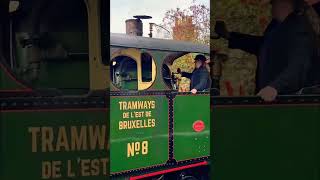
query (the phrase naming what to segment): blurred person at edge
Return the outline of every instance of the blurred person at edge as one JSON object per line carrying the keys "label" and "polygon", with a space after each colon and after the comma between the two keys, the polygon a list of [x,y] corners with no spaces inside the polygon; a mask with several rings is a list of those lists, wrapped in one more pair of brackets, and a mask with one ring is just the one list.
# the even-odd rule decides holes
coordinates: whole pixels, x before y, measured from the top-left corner
{"label": "blurred person at edge", "polygon": [[215,27],[215,31],[219,36],[229,40],[229,48],[237,49],[241,49],[247,52],[254,54],[258,57],[258,64],[256,78],[256,91],[259,96],[266,101],[274,101],[278,94],[292,94],[297,92],[303,88],[319,84],[320,76],[319,42],[320,32],[320,23],[318,15],[311,6],[302,0],[265,0],[262,4],[271,3],[272,19],[265,31],[263,36],[256,36],[244,34],[236,32],[229,32],[223,22],[217,23]]}

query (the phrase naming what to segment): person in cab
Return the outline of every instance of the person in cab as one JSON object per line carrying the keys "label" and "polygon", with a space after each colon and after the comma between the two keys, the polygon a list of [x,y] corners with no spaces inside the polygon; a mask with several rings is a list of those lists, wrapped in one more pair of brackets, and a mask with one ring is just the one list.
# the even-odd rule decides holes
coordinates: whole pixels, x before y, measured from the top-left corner
{"label": "person in cab", "polygon": [[198,54],[195,58],[195,68],[193,72],[191,73],[183,72],[182,73],[180,69],[178,69],[178,73],[180,73],[182,77],[186,77],[190,79],[191,81],[190,88],[192,93],[195,94],[199,91],[202,91],[209,90],[209,89],[211,85],[211,81],[210,74],[206,66],[207,66],[206,60],[207,61],[206,57],[204,55]]}
{"label": "person in cab", "polygon": [[274,101],[279,94],[294,94],[303,88],[317,84],[320,79],[319,76],[319,35],[320,29],[319,18],[315,11],[303,0],[266,0],[265,3],[271,3],[272,20],[266,29],[263,36],[256,36],[244,34],[236,32],[229,32],[223,22],[217,23],[215,27],[215,31],[219,36],[229,40],[229,48],[236,49],[241,49],[245,51],[256,55],[258,59],[257,78],[257,95],[266,101]]}

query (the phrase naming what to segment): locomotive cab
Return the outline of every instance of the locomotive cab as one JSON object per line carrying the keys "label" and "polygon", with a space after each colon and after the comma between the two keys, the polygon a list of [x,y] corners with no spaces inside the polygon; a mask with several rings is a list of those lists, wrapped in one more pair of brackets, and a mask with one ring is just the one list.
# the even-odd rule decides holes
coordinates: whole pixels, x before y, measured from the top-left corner
{"label": "locomotive cab", "polygon": [[[111,167],[110,171],[112,177],[119,178],[130,176],[137,179],[141,174],[147,177],[155,172],[165,176],[170,179],[179,179],[179,176],[190,170],[185,176],[191,175],[200,179],[208,175],[208,170],[210,146],[210,120],[209,116],[210,102],[209,91],[198,92],[195,96],[187,88],[182,89],[183,86],[189,86],[190,79],[184,85],[177,72],[178,68],[190,72],[194,71],[193,60],[196,54],[203,54],[209,56],[209,46],[186,42],[151,38],[122,34],[110,34],[110,75],[111,79],[110,88],[110,104],[112,111],[110,121],[111,152],[110,157]],[[188,168],[190,163],[204,174],[198,174],[194,168]],[[162,169],[171,169],[172,173],[166,174]],[[127,163],[119,164],[118,161]],[[189,66],[185,62],[191,62]],[[186,146],[189,150],[185,151]]]}

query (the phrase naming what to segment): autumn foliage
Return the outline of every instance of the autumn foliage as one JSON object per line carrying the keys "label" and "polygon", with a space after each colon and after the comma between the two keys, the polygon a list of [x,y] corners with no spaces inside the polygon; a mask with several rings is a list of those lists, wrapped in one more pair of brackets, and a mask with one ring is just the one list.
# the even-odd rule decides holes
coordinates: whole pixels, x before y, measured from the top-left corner
{"label": "autumn foliage", "polygon": [[[166,29],[170,30],[172,35],[172,39],[177,40],[186,41],[203,44],[210,45],[210,8],[204,5],[198,3],[195,0],[192,5],[185,9],[175,8],[177,9],[171,9],[166,12],[164,17],[162,26],[166,27]],[[191,72],[194,68],[194,58],[196,54],[192,54],[190,53],[175,60],[171,68],[171,70],[175,72],[178,67],[183,71],[187,72]]]}
{"label": "autumn foliage", "polygon": [[183,16],[181,17],[176,17],[174,27],[172,27],[173,33],[173,39],[177,40],[190,41],[196,41],[196,40],[198,36],[198,32],[194,23],[192,22],[193,18],[192,16]]}
{"label": "autumn foliage", "polygon": [[178,8],[169,10],[165,13],[165,17],[163,19],[163,26],[172,31],[173,39],[178,40],[190,41],[210,45],[210,8],[204,5],[196,3],[198,1],[194,1],[192,5],[186,9],[182,9]]}

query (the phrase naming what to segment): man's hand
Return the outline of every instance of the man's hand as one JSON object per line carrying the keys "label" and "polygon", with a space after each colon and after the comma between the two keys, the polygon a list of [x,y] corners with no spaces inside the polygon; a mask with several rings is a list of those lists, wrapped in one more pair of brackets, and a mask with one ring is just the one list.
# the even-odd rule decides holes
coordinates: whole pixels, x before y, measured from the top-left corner
{"label": "man's hand", "polygon": [[261,97],[264,101],[270,102],[275,100],[278,94],[278,91],[274,88],[270,86],[268,86],[264,88],[260,90],[260,91],[257,95]]}
{"label": "man's hand", "polygon": [[181,74],[182,72],[180,68],[177,68],[177,73]]}
{"label": "man's hand", "polygon": [[229,33],[226,26],[224,21],[216,21],[215,27],[214,30],[217,35],[223,38],[228,39],[229,37]]}
{"label": "man's hand", "polygon": [[196,89],[192,89],[191,91],[194,95],[195,93],[196,95],[197,91]]}

